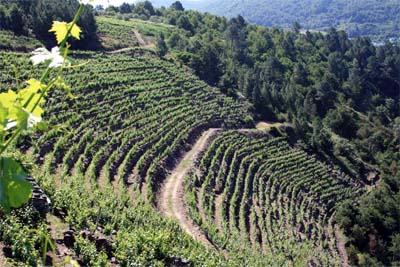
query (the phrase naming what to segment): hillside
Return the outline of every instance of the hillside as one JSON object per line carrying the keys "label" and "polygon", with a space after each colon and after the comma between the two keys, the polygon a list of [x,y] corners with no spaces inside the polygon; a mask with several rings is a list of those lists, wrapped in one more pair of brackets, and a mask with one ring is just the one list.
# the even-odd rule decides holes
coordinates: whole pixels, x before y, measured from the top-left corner
{"label": "hillside", "polygon": [[264,265],[259,261],[260,266],[283,266],[289,262],[297,266],[344,266],[348,264],[347,255],[343,254],[344,244],[339,238],[333,213],[343,200],[356,199],[363,191],[362,186],[349,177],[325,166],[299,149],[292,149],[283,138],[273,138],[258,131],[239,130],[222,132],[211,140],[209,146],[202,155],[186,180],[186,191],[191,218],[201,227],[208,237],[218,248],[229,251],[250,251],[261,253],[265,261]]}
{"label": "hillside", "polygon": [[[122,8],[114,7],[103,10],[87,9],[87,18],[93,17],[96,25],[96,46],[74,40],[68,59],[72,66],[66,65],[49,74],[55,87],[49,94],[31,78],[46,77],[47,69],[32,65],[29,51],[54,42],[54,37],[37,39],[30,24],[59,13],[59,8],[27,11],[23,35],[10,29],[0,31],[0,39],[5,40],[0,47],[0,143],[11,144],[0,158],[0,192],[4,192],[3,182],[12,172],[2,164],[12,157],[23,166],[32,187],[32,197],[28,204],[10,211],[0,208],[0,266],[62,266],[71,258],[83,266],[248,266],[395,267],[399,264],[400,194],[399,150],[400,138],[397,130],[400,124],[399,95],[400,48],[392,44],[375,47],[368,38],[349,39],[345,32],[331,29],[325,33],[262,27],[247,22],[241,17],[229,18],[172,8],[156,8],[146,2]],[[44,123],[39,122],[29,107],[35,88],[49,99],[42,103]],[[11,125],[4,118],[8,113],[22,119],[25,128],[16,140],[9,133]],[[9,96],[28,97],[27,90],[31,95],[19,112],[14,111],[21,103]],[[9,7],[4,0],[7,11],[3,17],[11,20],[19,6]],[[44,4],[56,5],[57,0],[34,0]],[[81,47],[91,47],[93,51],[76,50]],[[91,21],[78,26],[93,25]],[[45,17],[33,17],[38,12]]]}
{"label": "hillside", "polygon": [[[211,88],[174,64],[136,50],[124,54],[78,53],[73,57],[80,62],[91,61],[88,65],[67,74],[67,81],[74,89],[76,100],[69,100],[57,96],[48,104],[49,124],[62,126],[64,130],[54,128],[41,136],[29,152],[30,158],[41,167],[34,173],[53,203],[53,208],[69,226],[64,231],[70,228],[78,233],[87,228],[92,229],[97,224],[99,235],[115,245],[108,254],[117,258],[120,265],[131,261],[137,257],[137,262],[149,263],[166,262],[175,255],[201,262],[206,261],[214,262],[217,258],[198,258],[205,250],[190,241],[170,222],[166,224],[146,203],[153,203],[155,194],[166,174],[202,130],[214,126],[233,127],[243,125],[247,112],[245,106],[220,94],[215,88]],[[92,245],[85,239],[78,239],[73,254],[78,253],[90,267],[108,259],[104,252],[85,254]],[[14,62],[22,69],[29,70],[28,55],[1,51],[0,56],[3,63]],[[35,251],[23,252],[27,244],[14,247],[20,261],[32,264],[36,261]],[[161,238],[159,246],[167,244],[169,248],[152,260],[153,251],[133,247],[155,245],[151,238]],[[15,229],[14,225],[21,217],[11,217],[8,228],[1,230],[13,229],[19,236],[17,240],[28,238],[27,242],[32,242],[23,227]],[[13,88],[15,85],[11,68],[7,68],[2,74],[1,88]],[[5,244],[14,244],[16,236],[3,236]],[[126,242],[141,235],[147,240]],[[111,235],[112,229],[118,229],[118,236]],[[143,253],[151,253],[144,258],[138,257]],[[133,221],[123,222],[126,215]],[[147,220],[146,226],[141,224],[140,220]],[[149,232],[151,228],[159,230]]]}
{"label": "hillside", "polygon": [[[293,261],[305,264],[312,262],[317,266],[337,266],[341,260],[337,251],[332,251],[336,258],[332,260],[327,244],[335,240],[325,241],[325,233],[315,233],[310,229],[323,226],[330,217],[310,219],[315,225],[298,228],[306,234],[302,238],[304,244],[297,248],[299,255],[288,259],[285,255],[288,248],[284,244],[260,242],[265,246],[274,245],[274,254],[265,254],[248,246],[244,252],[239,247],[242,239],[235,239],[235,232],[231,233],[228,243],[221,246],[220,240],[215,240],[204,223],[193,219],[207,234],[213,245],[227,251],[230,260],[224,260],[216,254],[194,243],[171,223],[163,220],[151,207],[168,173],[178,161],[182,153],[187,150],[204,130],[214,127],[235,128],[252,126],[247,106],[221,94],[215,89],[198,80],[185,70],[140,49],[132,49],[125,52],[108,54],[87,52],[78,52],[72,57],[79,62],[91,62],[78,69],[69,71],[66,80],[74,89],[75,100],[69,100],[57,95],[48,104],[48,122],[52,125],[62,125],[63,129],[55,128],[41,135],[37,142],[27,144],[27,155],[32,164],[37,163],[39,168],[32,172],[53,203],[54,214],[48,215],[47,220],[55,238],[61,235],[56,260],[61,261],[64,252],[78,258],[83,265],[103,264],[114,257],[114,263],[126,264],[135,260],[145,263],[157,262],[168,265],[175,255],[180,255],[176,260],[188,260],[194,264],[208,261],[213,266],[241,266],[247,262],[256,267],[268,264],[287,264]],[[240,157],[245,157],[245,153],[256,153],[247,156],[260,163],[255,155],[262,158],[263,153],[273,153],[275,162],[280,156],[268,149],[278,149],[283,154],[296,156],[301,164],[308,162],[317,175],[329,180],[328,173],[313,160],[307,160],[304,152],[293,150],[281,139],[269,137],[254,139],[229,132],[223,133],[222,128],[206,153],[211,160],[215,151],[224,151],[215,147],[222,141],[239,147],[227,149],[227,158],[235,149]],[[31,215],[25,215],[17,215],[9,218],[3,233],[12,230],[17,236],[4,234],[3,239],[18,256],[14,259],[34,265],[35,251],[23,252],[24,247],[33,242],[25,232],[26,226],[14,227]],[[21,69],[30,69],[26,55],[12,52],[0,52],[1,62],[16,62]],[[15,88],[11,69],[6,69],[2,77],[2,87]],[[76,240],[74,246],[68,246],[62,234],[69,231],[73,229]],[[159,249],[169,244],[157,254],[157,259],[151,259],[154,252],[142,248],[131,251],[134,247],[152,245]],[[325,247],[311,256],[306,256],[313,247],[313,242],[323,242]],[[204,157],[201,161],[204,169],[217,167]],[[341,180],[331,178],[332,188],[341,188]],[[22,238],[28,239],[24,245],[11,245]],[[344,189],[340,199],[349,198],[348,190]],[[251,201],[252,197],[243,195],[242,204]],[[334,207],[328,203],[326,213],[330,216]],[[97,229],[93,234],[84,232],[96,225]],[[232,194],[232,186],[225,186],[226,194]],[[351,196],[356,197],[359,186],[355,186]],[[189,195],[194,191],[187,191],[188,199],[196,200]],[[299,242],[300,235],[289,242]],[[151,238],[158,235],[157,245]],[[220,169],[220,175],[231,172]],[[125,215],[132,219],[128,222],[124,222]],[[286,195],[276,191],[279,198]],[[148,222],[146,226],[141,224],[142,219]],[[287,177],[288,181],[294,178],[294,174]],[[248,216],[247,212],[243,211],[240,216]],[[118,235],[111,233],[118,228]],[[227,179],[235,179],[231,173]],[[140,236],[146,240],[134,240]],[[144,259],[142,253],[150,253]],[[99,248],[98,240],[104,243]],[[167,200],[158,198],[159,203]]]}
{"label": "hillside", "polygon": [[400,4],[397,0],[381,1],[377,0],[359,1],[334,0],[330,1],[316,0],[304,0],[300,1],[288,0],[283,1],[277,0],[268,0],[260,1],[256,0],[236,1],[216,0],[214,1],[205,1],[198,9],[231,18],[240,14],[247,20],[258,25],[269,26],[276,26],[286,28],[291,28],[294,22],[298,22],[305,30],[320,30],[325,31],[331,27],[335,27],[346,31],[350,37],[367,36],[371,38],[376,42],[383,42],[391,38],[400,39],[399,31],[400,19],[398,15],[400,12]]}

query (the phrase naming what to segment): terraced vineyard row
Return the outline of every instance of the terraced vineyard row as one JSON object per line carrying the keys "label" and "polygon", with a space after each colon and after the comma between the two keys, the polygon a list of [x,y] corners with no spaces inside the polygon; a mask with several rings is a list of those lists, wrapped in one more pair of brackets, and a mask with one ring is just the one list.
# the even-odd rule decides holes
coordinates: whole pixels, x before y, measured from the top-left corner
{"label": "terraced vineyard row", "polygon": [[[95,184],[99,183],[103,185],[121,179],[127,184],[139,188],[151,204],[154,199],[154,193],[164,178],[167,171],[175,162],[179,155],[187,149],[203,129],[213,126],[235,127],[244,123],[243,119],[247,112],[247,107],[220,94],[218,90],[210,87],[171,63],[149,55],[135,56],[125,54],[108,56],[103,54],[87,53],[80,53],[78,63],[89,60],[88,64],[78,69],[68,70],[67,81],[73,89],[77,100],[65,100],[57,96],[48,103],[50,124],[55,125],[63,124],[65,129],[61,131],[55,128],[41,135],[34,151],[38,162],[42,164],[44,173],[57,174],[62,178],[71,175],[82,175]],[[22,59],[19,54],[1,53],[0,58],[5,62],[11,59],[19,65],[20,69],[29,69],[27,58]],[[11,68],[1,78],[2,87],[13,86],[14,82]]]}
{"label": "terraced vineyard row", "polygon": [[268,264],[277,264],[293,266],[340,266],[341,259],[334,230],[335,226],[334,218],[335,206],[343,200],[356,197],[363,189],[349,177],[337,173],[300,150],[291,148],[283,138],[273,138],[243,131],[227,131],[215,138],[199,160],[186,182],[187,201],[192,219],[198,223],[211,241],[218,247],[228,251],[257,250]]}
{"label": "terraced vineyard row", "polygon": [[42,44],[37,40],[33,38],[24,36],[22,35],[17,35],[10,31],[0,30],[0,50],[4,50],[21,51],[25,52],[32,51],[36,48],[42,46]]}
{"label": "terraced vineyard row", "polygon": [[148,21],[139,20],[135,19],[131,19],[126,21],[117,19],[99,16],[95,18],[98,26],[98,34],[103,47],[107,50],[114,50],[119,49],[139,46],[140,42],[134,32],[135,30],[146,36],[146,40],[151,39],[154,43],[155,37],[161,33],[166,34],[173,26],[165,24]]}
{"label": "terraced vineyard row", "polygon": [[122,24],[117,21],[113,23],[105,18],[100,17],[96,20],[98,27],[98,33],[99,37],[102,42],[105,49],[119,49],[129,47],[133,47],[138,46],[138,42],[133,31],[133,28],[125,24]]}

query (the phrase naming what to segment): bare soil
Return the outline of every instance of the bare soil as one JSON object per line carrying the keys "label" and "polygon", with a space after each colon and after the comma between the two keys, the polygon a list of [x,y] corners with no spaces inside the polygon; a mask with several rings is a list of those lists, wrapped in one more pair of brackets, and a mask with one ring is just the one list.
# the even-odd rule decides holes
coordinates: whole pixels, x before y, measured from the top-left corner
{"label": "bare soil", "polygon": [[190,151],[185,154],[180,162],[173,170],[162,187],[160,192],[157,197],[157,209],[163,214],[168,217],[175,218],[186,232],[196,240],[209,247],[215,248],[215,247],[206,236],[199,226],[195,224],[189,215],[184,192],[184,182],[186,176],[192,167],[196,159],[201,152],[205,150],[208,144],[208,141],[219,129],[212,128],[203,133],[201,137],[197,141]]}
{"label": "bare soil", "polygon": [[341,260],[341,266],[344,267],[350,267],[348,259],[347,250],[346,252],[345,242],[343,234],[341,230],[337,224],[336,223],[334,227],[335,233],[335,235],[338,249]]}

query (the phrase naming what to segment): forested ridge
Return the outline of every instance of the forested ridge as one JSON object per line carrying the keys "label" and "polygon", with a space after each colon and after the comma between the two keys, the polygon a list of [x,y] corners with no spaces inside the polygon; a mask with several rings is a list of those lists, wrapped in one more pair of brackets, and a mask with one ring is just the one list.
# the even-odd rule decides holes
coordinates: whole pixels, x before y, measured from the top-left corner
{"label": "forested ridge", "polygon": [[[69,132],[53,130],[42,135],[37,143],[21,142],[41,168],[35,171],[48,194],[54,198],[56,207],[62,218],[76,229],[91,228],[100,223],[101,232],[116,242],[109,250],[96,249],[87,242],[98,237],[79,238],[73,249],[85,264],[106,261],[114,255],[121,262],[169,264],[187,258],[194,267],[207,259],[210,266],[231,266],[243,264],[254,266],[297,264],[313,264],[317,266],[339,266],[344,260],[340,246],[346,244],[348,263],[357,266],[397,266],[400,262],[400,192],[400,133],[400,48],[393,43],[377,46],[367,37],[351,39],[346,32],[333,28],[325,28],[325,33],[302,30],[303,23],[286,24],[291,29],[267,28],[249,23],[240,15],[230,19],[196,11],[186,10],[179,1],[167,8],[156,8],[148,1],[139,3],[87,9],[80,25],[98,34],[87,33],[81,41],[73,44],[75,48],[90,48],[96,52],[77,52],[74,57],[78,62],[93,62],[81,70],[70,70],[68,80],[81,91],[76,102],[63,102],[59,95],[51,102],[52,124],[65,123],[76,128]],[[195,141],[191,135],[197,136],[208,127],[237,130],[227,131],[214,138],[186,178],[185,191],[190,216],[216,248],[231,254],[228,259],[198,247],[180,233],[174,238],[175,225],[162,226],[151,208],[157,197],[157,192],[177,158]],[[45,33],[35,32],[41,16],[52,19],[69,14],[51,0],[36,0],[50,9],[37,9],[23,1],[17,3],[3,0],[0,6],[1,39],[16,34],[14,42],[4,43],[2,49],[23,51],[41,42],[51,47],[52,43]],[[0,55],[3,63],[17,62],[22,69],[28,70],[26,59],[13,52],[2,51]],[[9,67],[1,76],[1,85],[14,87],[13,70]],[[241,132],[240,128],[253,127],[255,121],[266,121],[264,132]],[[128,223],[117,223],[122,215],[112,211],[116,207],[138,219]],[[108,192],[119,192],[116,201],[107,198],[99,212],[95,204]],[[0,228],[1,237],[9,242],[16,238],[11,227]],[[169,254],[168,241],[175,246],[174,253],[178,253],[180,247],[190,246],[194,251],[183,250],[178,256]],[[19,251],[16,258],[34,260],[36,254]],[[50,183],[56,176],[66,180],[60,190]],[[88,197],[91,191],[95,193],[80,205],[82,212],[73,210],[81,197]],[[151,225],[129,232],[148,216]],[[18,14],[23,17],[21,28],[15,29],[12,22]],[[327,1],[319,12],[330,11],[336,1]],[[138,198],[134,206],[140,211],[132,211],[127,202]],[[18,214],[8,220],[24,221],[25,215]],[[158,236],[149,234],[151,227],[159,227]],[[338,227],[344,230],[345,240],[339,240]],[[115,240],[110,233],[120,227],[121,231]],[[101,124],[99,129],[94,128],[89,118]],[[15,232],[24,231],[23,222]],[[69,111],[66,116],[61,113],[62,107]],[[91,188],[86,194],[79,187]],[[364,7],[373,9],[368,0]],[[205,82],[197,81],[193,73]],[[26,242],[33,246],[37,240]]]}
{"label": "forested ridge", "polygon": [[326,1],[324,0],[304,0],[300,1],[288,0],[281,1],[277,0],[270,0],[258,1],[254,0],[238,1],[232,1],[219,0],[215,1],[206,1],[200,4],[198,9],[220,15],[231,17],[241,15],[251,22],[268,27],[275,26],[286,28],[290,28],[294,22],[298,22],[307,29],[314,30],[321,30],[325,31],[331,27],[336,27],[346,31],[350,37],[357,37],[366,36],[370,37],[377,42],[384,42],[392,38],[399,41],[399,30],[400,20],[398,15],[400,11],[400,5],[398,1],[394,0],[385,1],[371,0],[357,1],[335,0]]}

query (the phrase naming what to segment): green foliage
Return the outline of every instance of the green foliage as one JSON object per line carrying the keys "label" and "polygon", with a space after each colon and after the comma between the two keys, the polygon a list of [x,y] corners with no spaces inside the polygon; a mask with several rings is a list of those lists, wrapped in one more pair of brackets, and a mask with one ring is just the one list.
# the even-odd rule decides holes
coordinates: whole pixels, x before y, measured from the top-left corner
{"label": "green foliage", "polygon": [[184,11],[184,9],[182,3],[178,1],[175,2],[171,4],[171,8],[176,10],[177,11]]}
{"label": "green foliage", "polygon": [[40,226],[36,229],[34,229],[29,225],[24,222],[20,221],[16,216],[10,216],[3,220],[0,225],[0,233],[2,240],[4,244],[10,247],[12,252],[12,257],[17,259],[21,262],[29,266],[37,266],[41,262],[42,258],[41,251],[37,249],[42,245],[42,235],[37,233],[41,231],[45,231],[46,227],[45,225]]}
{"label": "green foliage", "polygon": [[[16,35],[24,35],[29,36],[33,34],[37,39],[49,46],[53,47],[56,43],[53,36],[49,31],[52,25],[53,21],[72,21],[79,4],[77,0],[69,0],[65,1],[49,0],[19,1],[5,1],[0,1],[0,10],[8,10],[5,12],[0,12],[0,29],[13,31]],[[88,7],[84,10],[79,19],[78,24],[83,29],[82,42],[70,42],[75,47],[86,49],[98,49],[98,44],[96,32],[97,29],[92,9]],[[2,17],[2,13],[7,14],[6,18]],[[6,23],[1,23],[2,20]]]}
{"label": "green foliage", "polygon": [[379,42],[384,42],[391,38],[399,39],[399,29],[400,21],[398,15],[400,11],[400,6],[397,0],[384,1],[372,0],[357,2],[351,2],[344,0],[323,1],[319,0],[305,0],[301,1],[287,0],[275,0],[266,2],[253,0],[239,1],[231,1],[221,0],[208,4],[204,4],[198,9],[213,13],[230,17],[240,14],[253,23],[266,26],[271,26],[276,25],[287,29],[291,28],[293,22],[298,22],[306,29],[327,31],[330,27],[335,27],[347,31],[351,37],[368,36]]}
{"label": "green foliage", "polygon": [[[326,266],[338,264],[338,254],[329,254],[336,241],[331,235],[333,224],[333,210],[345,199],[357,196],[362,185],[375,183],[365,179],[370,171],[379,168],[386,172],[397,173],[398,139],[395,130],[399,123],[398,94],[399,48],[390,44],[377,48],[367,39],[349,40],[345,33],[331,29],[327,34],[294,32],[263,28],[246,23],[241,16],[230,20],[208,14],[171,9],[155,9],[149,2],[136,4],[131,14],[141,16],[147,21],[126,18],[127,22],[99,16],[100,31],[116,40],[116,47],[131,47],[136,41],[132,34],[132,28],[138,29],[143,35],[160,36],[158,47],[175,54],[181,62],[168,62],[140,49],[114,55],[86,52],[74,53],[73,61],[79,63],[91,62],[79,69],[69,68],[65,81],[75,90],[76,102],[65,100],[62,94],[55,92],[45,108],[51,126],[64,124],[64,128],[50,129],[37,140],[22,140],[24,146],[32,147],[32,155],[39,164],[36,173],[71,227],[99,232],[112,244],[110,252],[98,247],[89,239],[78,237],[75,250],[88,265],[104,265],[111,253],[123,265],[170,266],[175,259],[188,259],[191,265],[234,266],[307,265],[316,257]],[[269,141],[257,143],[235,143],[242,154],[231,148],[212,150],[203,165],[208,173],[194,179],[187,191],[192,217],[219,248],[230,250],[230,260],[205,249],[183,233],[176,224],[160,217],[149,204],[154,204],[155,194],[169,169],[202,129],[212,127],[242,127],[253,122],[246,103],[227,97],[178,66],[182,62],[192,67],[198,76],[236,98],[246,98],[252,102],[258,119],[289,121],[310,152],[318,151],[321,158],[339,166],[349,174],[360,177],[332,179],[327,172],[302,152],[287,149],[287,145],[263,146]],[[353,263],[361,265],[396,264],[398,247],[396,196],[398,179],[394,176],[381,183],[382,188],[390,188],[364,196],[357,207],[343,206],[339,213],[339,220],[350,239],[349,253]],[[1,52],[1,62],[12,62],[23,70],[20,79],[32,77],[27,59],[18,54]],[[220,191],[225,193],[226,201],[222,203],[227,220],[222,231],[212,222],[216,209],[214,201]],[[19,88],[10,67],[2,73],[1,88]],[[1,128],[7,127],[10,110],[3,107],[0,118]],[[260,214],[247,202],[258,199],[267,209]],[[378,242],[374,251],[364,247],[371,232]],[[273,248],[269,257],[262,255],[262,242],[270,239],[267,248]],[[26,113],[22,113],[20,126],[29,126]],[[200,202],[204,204],[205,218],[197,209]],[[232,158],[225,160],[234,164],[227,166],[221,160],[225,155]],[[258,167],[265,172],[253,179]],[[21,255],[18,260],[38,257]],[[65,27],[56,31],[65,37]],[[251,233],[258,241],[248,240]],[[264,160],[269,162],[264,166],[257,166]],[[252,222],[258,225],[253,228],[248,227]],[[223,237],[229,231],[231,239]],[[166,42],[160,42],[162,33]],[[306,176],[307,171],[317,173]],[[223,171],[230,169],[226,177]]]}
{"label": "green foliage", "polygon": [[10,211],[10,208],[15,208],[19,207],[27,202],[31,196],[31,191],[32,187],[30,183],[25,180],[26,175],[20,164],[14,160],[10,158],[0,157],[0,204],[2,208],[8,212]]}
{"label": "green foliage", "polygon": [[157,38],[156,48],[157,47],[158,52],[160,56],[165,56],[167,54],[168,50],[167,44],[166,44],[164,35],[163,34],[159,34],[161,35]]}
{"label": "green foliage", "polygon": [[399,107],[392,104],[398,102],[400,54],[400,47],[390,44],[376,47],[368,38],[349,39],[345,32],[327,28],[325,33],[299,31],[299,25],[295,25],[293,32],[273,28],[269,29],[248,24],[240,16],[230,20],[208,14],[203,14],[193,11],[178,11],[170,9],[155,9],[155,15],[145,19],[161,21],[175,26],[165,33],[165,37],[169,52],[175,54],[178,59],[195,70],[197,75],[212,85],[217,85],[225,93],[249,99],[254,105],[258,118],[264,120],[289,120],[295,128],[295,138],[303,140],[309,152],[316,153],[323,159],[339,167],[351,176],[358,176],[360,181],[374,183],[367,179],[369,175],[380,171],[384,173],[394,170],[399,156],[397,147],[400,139],[396,135],[396,119],[399,115]]}
{"label": "green foliage", "polygon": [[[375,153],[377,149],[381,152],[394,151],[393,134],[393,120],[399,115],[399,108],[391,104],[400,100],[398,95],[399,79],[400,49],[392,44],[376,47],[366,38],[350,40],[345,32],[330,28],[326,34],[314,32],[299,33],[297,24],[295,32],[283,31],[276,28],[268,29],[248,24],[241,16],[228,20],[208,14],[203,14],[193,11],[177,11],[171,8],[158,10],[162,13],[161,20],[176,26],[165,34],[168,51],[173,53],[184,63],[195,70],[198,76],[212,85],[216,85],[226,94],[244,96],[253,103],[259,119],[266,120],[288,120],[297,126],[297,137],[305,140],[307,144],[311,143],[313,120],[318,117],[322,124],[320,134],[324,134],[319,142],[314,142],[314,151],[348,170],[350,174],[366,173],[365,163],[376,164],[382,155]],[[341,137],[354,142],[353,149],[356,153],[338,153],[333,149],[345,141]],[[377,130],[373,137],[368,132],[371,126]],[[344,154],[337,157],[333,154]],[[367,142],[366,134],[370,136]]]}
{"label": "green foliage", "polygon": [[[16,208],[21,206],[27,202],[31,196],[32,185],[25,180],[26,174],[21,166],[15,159],[3,156],[4,154],[18,137],[22,133],[37,126],[39,128],[44,128],[44,122],[41,123],[43,110],[42,106],[49,91],[53,86],[63,84],[65,88],[66,86],[61,77],[62,69],[66,64],[67,60],[68,47],[67,40],[71,36],[79,40],[81,30],[76,24],[84,8],[84,4],[81,4],[73,21],[67,24],[66,22],[54,22],[53,27],[51,31],[55,33],[63,54],[60,55],[58,47],[52,49],[51,53],[44,48],[35,50],[31,59],[34,65],[42,63],[47,63],[47,67],[43,73],[40,81],[35,79],[30,79],[25,82],[27,86],[24,89],[20,88],[19,79],[17,76],[17,91],[10,89],[6,92],[1,93],[0,104],[0,205],[2,210],[9,213],[11,208]],[[53,68],[60,68],[55,78],[49,77]]]}
{"label": "green foliage", "polygon": [[[400,208],[398,204],[400,200],[399,185],[399,180],[397,176],[397,188],[391,188],[385,185],[364,196],[362,196],[358,205],[354,207],[354,202],[345,202],[339,209],[337,213],[337,217],[340,224],[346,229],[346,233],[352,237],[351,243],[355,245],[359,254],[355,253],[355,256],[351,259],[353,263],[362,266],[379,266],[383,264],[386,266],[395,266],[399,259],[398,257],[400,226],[399,218],[400,214]],[[371,253],[374,257],[370,257]]]}
{"label": "green foliage", "polygon": [[[188,260],[195,266],[205,263],[212,267],[214,263],[220,266],[232,266],[215,253],[207,250],[182,232],[177,224],[163,218],[141,199],[145,197],[152,204],[155,194],[166,174],[164,170],[171,167],[173,162],[205,127],[239,127],[252,120],[248,105],[225,96],[176,64],[141,50],[109,55],[101,53],[85,52],[75,52],[70,60],[79,65],[90,60],[90,64],[84,64],[79,68],[69,68],[63,80],[74,89],[75,101],[70,100],[62,93],[55,90],[44,108],[47,114],[45,118],[50,125],[63,125],[63,128],[51,127],[36,140],[32,140],[32,159],[41,161],[32,175],[38,178],[51,199],[55,209],[65,214],[64,221],[79,233],[81,229],[99,230],[107,240],[118,238],[110,253],[123,265],[135,264],[163,266],[170,266],[175,257]],[[94,248],[92,240],[79,240],[79,255],[96,265],[97,256],[102,263],[104,249]],[[31,76],[29,72],[30,64],[27,57],[17,53],[0,52],[1,62],[14,62],[22,71],[21,79]],[[15,88],[15,83],[10,67],[5,72],[2,88]],[[141,178],[129,185],[134,170]]]}
{"label": "green foliage", "polygon": [[138,30],[141,34],[151,38],[156,37],[162,34],[165,35],[169,32],[172,27],[173,26],[165,24],[148,21],[144,21],[136,19],[130,19],[126,21],[113,18],[109,17],[98,16],[96,19],[98,27],[99,38],[101,42],[104,49],[109,50],[115,50],[123,48],[133,47],[138,46],[138,41],[134,33],[134,29]]}
{"label": "green foliage", "polygon": [[9,31],[5,31],[1,30],[0,33],[0,49],[3,50],[19,51],[24,52],[28,52],[32,51],[36,48],[42,46],[43,46],[38,40],[31,37],[22,36],[18,36],[13,33],[14,32]]}
{"label": "green foliage", "polygon": [[127,3],[124,2],[119,8],[119,12],[123,14],[126,13],[131,13],[132,11],[132,10],[131,6]]}
{"label": "green foliage", "polygon": [[103,252],[98,252],[95,244],[84,238],[80,237],[78,237],[74,245],[76,253],[82,258],[82,260],[90,266],[97,267],[104,267],[109,266],[108,261],[107,255]]}
{"label": "green foliage", "polygon": [[250,266],[291,266],[303,266],[312,261],[318,266],[337,266],[340,259],[334,249],[337,245],[335,237],[330,233],[334,227],[334,212],[338,204],[349,199],[353,201],[362,194],[362,186],[348,176],[341,174],[335,179],[330,176],[327,166],[306,155],[303,151],[291,148],[283,138],[273,138],[264,136],[258,132],[242,132],[226,131],[215,138],[199,160],[191,176],[187,177],[185,189],[192,219],[200,226],[210,240],[220,249],[224,249],[235,256],[241,251]]}

